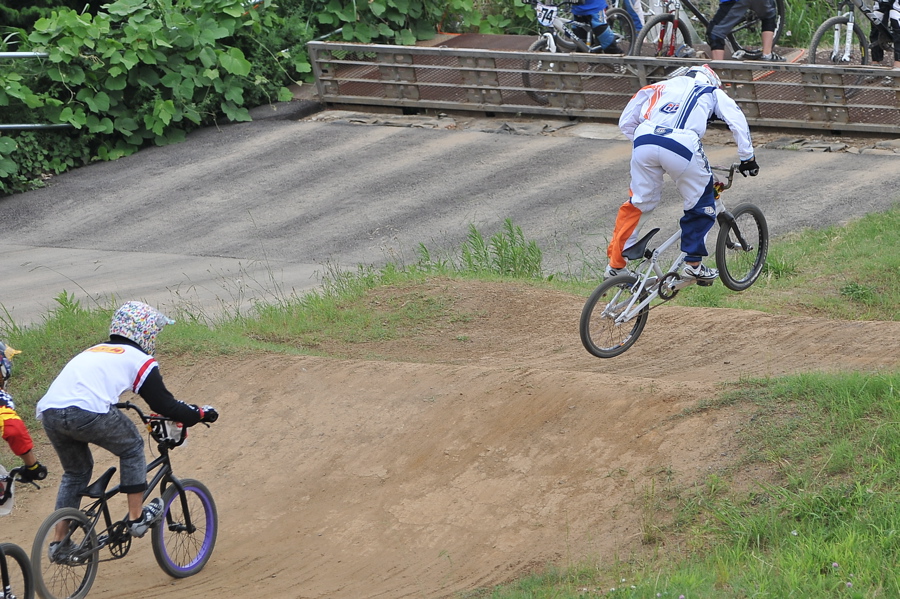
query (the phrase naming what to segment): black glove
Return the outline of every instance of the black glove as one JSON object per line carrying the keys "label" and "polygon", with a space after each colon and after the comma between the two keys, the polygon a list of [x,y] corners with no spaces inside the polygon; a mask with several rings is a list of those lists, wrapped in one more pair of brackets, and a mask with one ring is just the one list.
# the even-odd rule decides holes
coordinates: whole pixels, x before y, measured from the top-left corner
{"label": "black glove", "polygon": [[212,423],[216,421],[219,416],[217,411],[212,406],[206,405],[201,408],[201,422],[208,423]]}
{"label": "black glove", "polygon": [[759,166],[756,161],[754,156],[750,158],[742,161],[741,160],[738,171],[745,177],[749,176],[754,177],[758,175],[759,171]]}
{"label": "black glove", "polygon": [[37,462],[31,466],[27,466],[22,470],[20,472],[19,477],[26,482],[32,482],[36,480],[43,480],[47,477],[48,471],[46,467],[39,462]]}

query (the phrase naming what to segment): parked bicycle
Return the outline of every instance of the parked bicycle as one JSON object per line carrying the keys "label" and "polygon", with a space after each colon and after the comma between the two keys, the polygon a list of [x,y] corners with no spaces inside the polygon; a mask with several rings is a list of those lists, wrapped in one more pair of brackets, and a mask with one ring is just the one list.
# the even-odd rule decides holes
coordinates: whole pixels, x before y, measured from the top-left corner
{"label": "parked bicycle", "polygon": [[[31,563],[25,550],[13,543],[0,543],[0,599],[33,599],[35,586]],[[26,482],[40,488],[34,481],[27,481],[19,477],[20,472],[24,470],[23,465],[8,472],[0,466],[0,515],[9,515],[14,503],[14,486],[16,482]]]}
{"label": "parked bicycle", "polygon": [[[127,514],[121,520],[113,521],[108,501],[119,493],[119,486],[107,489],[116,468],[112,466],[94,482],[80,492],[80,496],[92,500],[88,506],[81,509],[67,507],[55,511],[38,529],[31,555],[38,594],[44,599],[81,599],[87,596],[96,577],[100,562],[122,559],[131,549],[132,539],[126,528]],[[214,549],[218,530],[217,510],[211,492],[200,482],[193,479],[180,479],[174,475],[169,453],[174,448],[183,445],[187,438],[187,429],[165,417],[145,414],[131,402],[114,404],[117,409],[134,409],[157,445],[159,456],[147,465],[148,474],[156,470],[144,494],[144,500],[158,487],[164,504],[163,518],[151,531],[151,542],[155,558],[159,566],[172,577],[183,578],[196,574],[206,565]],[[50,543],[58,541],[69,550],[62,553],[58,548],[50,558]],[[109,557],[101,557],[103,548],[109,551]],[[66,531],[61,539],[56,538],[61,530]]]}
{"label": "parked bicycle", "polygon": [[[591,25],[576,21],[566,9],[580,2],[574,1],[567,1],[556,4],[544,4],[537,0],[523,0],[524,4],[534,5],[537,20],[544,33],[528,47],[528,52],[567,53],[571,52],[602,53],[602,48],[594,37]],[[528,97],[540,104],[549,104],[549,92],[544,87],[543,73],[555,71],[555,63],[549,58],[525,59],[523,66],[523,81]],[[616,42],[626,55],[630,53],[635,37],[635,27],[631,17],[625,9],[611,8],[605,12],[606,20],[615,38]],[[576,30],[582,31],[582,36],[576,35]]]}
{"label": "parked bicycle", "polygon": [[[711,285],[695,279],[684,279],[680,274],[686,255],[682,251],[667,270],[663,270],[662,257],[669,248],[675,247],[681,237],[680,228],[654,250],[647,247],[660,229],[654,228],[622,253],[629,261],[629,273],[616,275],[602,282],[593,292],[585,303],[580,319],[579,331],[582,343],[588,352],[599,358],[612,358],[625,352],[637,341],[647,322],[650,310],[670,301],[683,289],[695,283]],[[761,274],[768,251],[768,227],[762,211],[755,205],[746,203],[729,212],[722,203],[721,192],[731,187],[735,171],[740,164],[736,163],[728,167],[712,167],[714,171],[727,172],[727,181],[715,181],[717,219],[719,226],[715,254],[721,280],[726,287],[734,291],[742,291],[750,287]]]}
{"label": "parked bicycle", "polygon": [[[892,34],[888,27],[881,23],[871,7],[862,0],[843,0],[838,6],[838,14],[828,19],[820,25],[814,33],[809,48],[809,64],[835,64],[845,66],[866,65],[872,62],[881,63],[884,59],[892,66],[894,54]],[[871,23],[871,30],[874,34],[870,38],[856,21],[857,10]],[[872,61],[872,53],[883,55],[875,57],[881,60]]]}
{"label": "parked bicycle", "polygon": [[[648,19],[634,43],[632,54],[637,56],[690,58],[697,55],[702,45],[708,42],[710,17],[706,14],[714,14],[718,4],[718,0],[657,0],[662,11]],[[761,20],[752,10],[748,10],[742,19],[732,30],[726,39],[727,45],[726,54],[736,59],[754,59],[762,56],[761,43]],[[775,45],[780,40],[784,27],[785,8],[784,0],[776,0],[777,21],[774,36]],[[703,39],[695,39],[694,32]]]}

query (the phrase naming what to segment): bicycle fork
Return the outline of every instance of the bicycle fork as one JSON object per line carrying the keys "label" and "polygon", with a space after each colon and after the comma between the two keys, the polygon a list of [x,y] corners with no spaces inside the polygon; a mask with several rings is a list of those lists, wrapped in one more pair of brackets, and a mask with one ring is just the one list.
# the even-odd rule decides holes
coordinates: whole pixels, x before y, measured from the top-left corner
{"label": "bicycle fork", "polygon": [[[835,24],[834,29],[834,36],[832,54],[831,58],[833,62],[851,62],[850,58],[853,41],[853,36],[855,21],[855,15],[852,10],[846,14],[848,20],[844,36],[844,40],[841,40],[841,24]],[[838,48],[843,48],[843,53],[838,57]]]}

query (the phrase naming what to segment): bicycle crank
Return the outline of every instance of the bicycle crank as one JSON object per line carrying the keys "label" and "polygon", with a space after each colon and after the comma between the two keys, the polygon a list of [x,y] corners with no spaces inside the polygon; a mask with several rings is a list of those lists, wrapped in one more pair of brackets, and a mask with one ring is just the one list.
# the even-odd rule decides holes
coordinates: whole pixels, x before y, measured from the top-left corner
{"label": "bicycle crank", "polygon": [[678,292],[677,284],[682,280],[679,274],[675,272],[669,272],[664,275],[659,282],[658,291],[658,296],[665,301],[668,301],[674,298]]}

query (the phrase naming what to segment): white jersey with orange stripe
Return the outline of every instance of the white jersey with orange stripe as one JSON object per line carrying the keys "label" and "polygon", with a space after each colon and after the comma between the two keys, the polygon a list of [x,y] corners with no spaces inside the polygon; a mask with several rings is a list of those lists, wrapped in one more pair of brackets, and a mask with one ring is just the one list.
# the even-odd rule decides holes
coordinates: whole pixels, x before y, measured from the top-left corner
{"label": "white jersey with orange stripe", "polygon": [[639,124],[648,121],[659,127],[691,131],[701,139],[705,134],[709,120],[714,115],[726,123],[730,129],[737,144],[739,159],[744,160],[754,157],[754,153],[748,123],[739,106],[723,91],[712,86],[699,84],[693,77],[680,76],[641,88],[627,104],[619,120],[619,128],[630,140],[634,141],[635,131]]}
{"label": "white jersey with orange stripe", "polygon": [[102,343],[89,348],[76,356],[67,364],[51,385],[37,405],[38,419],[44,410],[53,408],[78,407],[84,410],[97,413],[105,413],[119,400],[119,396],[127,390],[137,394],[150,372],[159,366],[155,359],[139,349],[130,345],[123,344]]}

